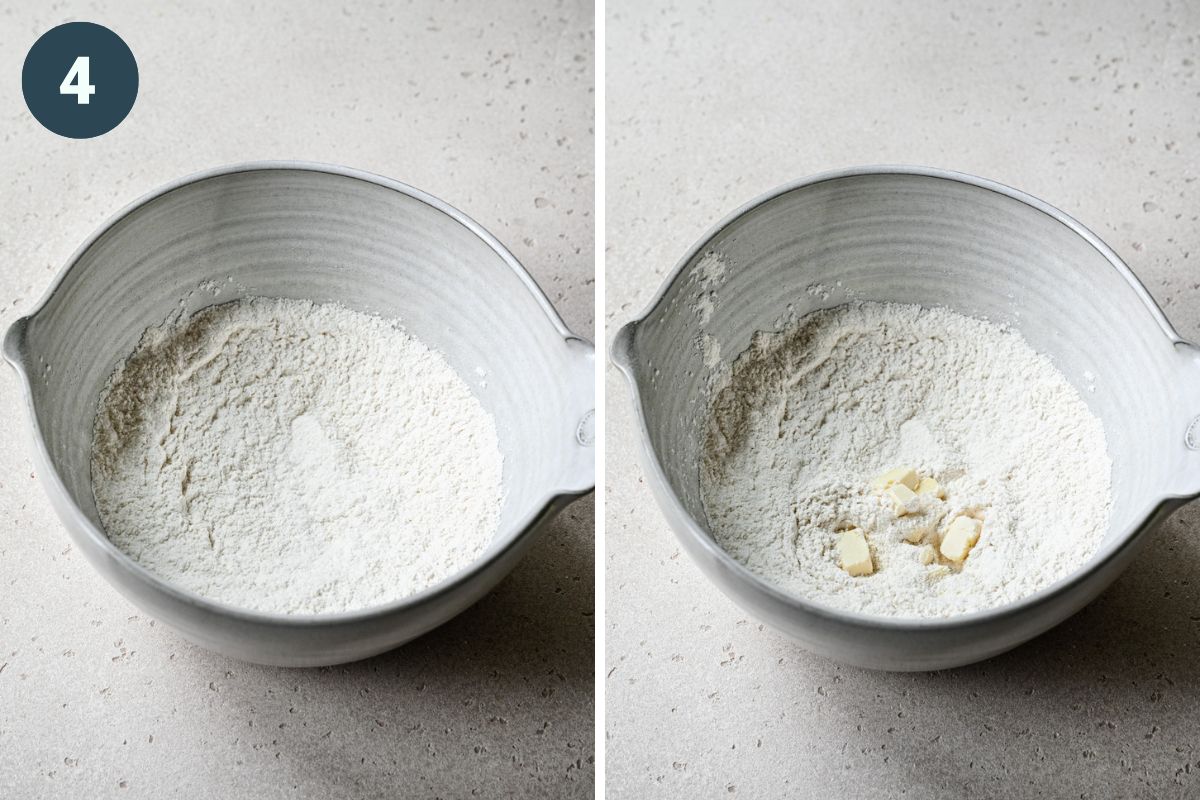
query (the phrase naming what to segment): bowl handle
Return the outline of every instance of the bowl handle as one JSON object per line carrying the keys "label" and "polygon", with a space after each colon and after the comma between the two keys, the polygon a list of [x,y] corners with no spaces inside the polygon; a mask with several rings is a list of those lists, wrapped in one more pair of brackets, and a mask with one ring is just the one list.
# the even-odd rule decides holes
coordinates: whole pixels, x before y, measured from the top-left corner
{"label": "bowl handle", "polygon": [[579,496],[594,490],[596,469],[595,464],[596,417],[595,400],[595,360],[594,347],[590,341],[573,335],[565,336],[565,342],[571,354],[570,371],[568,381],[571,388],[567,417],[571,422],[571,438],[567,466],[557,490],[560,494]]}
{"label": "bowl handle", "polygon": [[1182,409],[1185,418],[1182,424],[1182,437],[1184,448],[1183,468],[1178,476],[1179,484],[1173,488],[1177,495],[1190,499],[1200,497],[1200,408],[1195,405],[1197,398],[1200,398],[1200,346],[1188,341],[1180,339],[1175,342],[1176,352],[1183,357],[1185,369],[1181,371],[1183,385],[1178,397],[1186,403]]}

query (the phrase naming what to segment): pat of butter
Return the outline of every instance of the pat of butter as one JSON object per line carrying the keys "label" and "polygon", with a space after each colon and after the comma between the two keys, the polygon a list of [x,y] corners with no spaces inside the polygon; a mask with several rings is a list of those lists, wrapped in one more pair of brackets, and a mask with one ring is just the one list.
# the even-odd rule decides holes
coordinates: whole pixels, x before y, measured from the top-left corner
{"label": "pat of butter", "polygon": [[982,523],[978,520],[964,516],[958,516],[953,520],[943,536],[939,548],[942,555],[949,560],[960,563],[966,559],[971,549],[978,540]]}
{"label": "pat of butter", "polygon": [[864,576],[873,574],[874,570],[869,548],[864,535],[860,529],[854,528],[840,533],[838,547],[842,570],[853,576]]}
{"label": "pat of butter", "polygon": [[945,495],[939,483],[933,477],[923,477],[916,488],[917,495],[932,495],[940,499],[944,499]]}
{"label": "pat of butter", "polygon": [[918,511],[920,507],[920,503],[917,494],[904,483],[896,483],[886,491],[891,500],[895,514],[901,516]]}
{"label": "pat of butter", "polygon": [[871,483],[872,488],[880,491],[885,490],[897,484],[903,485],[911,490],[916,490],[919,484],[918,474],[910,467],[899,467],[888,471],[877,477]]}

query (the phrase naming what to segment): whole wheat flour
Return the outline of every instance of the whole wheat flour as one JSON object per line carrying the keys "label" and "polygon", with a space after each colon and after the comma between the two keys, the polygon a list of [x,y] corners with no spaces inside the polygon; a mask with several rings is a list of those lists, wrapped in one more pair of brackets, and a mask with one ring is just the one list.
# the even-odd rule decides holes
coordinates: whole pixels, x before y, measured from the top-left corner
{"label": "whole wheat flour", "polygon": [[[891,617],[942,617],[1001,605],[1021,598],[1067,575],[1094,554],[1109,524],[1111,465],[1101,424],[1050,360],[1034,351],[1015,330],[945,310],[893,304],[855,303],[811,314],[781,333],[760,333],[714,387],[701,470],[701,491],[711,529],[722,546],[748,568],[789,592],[828,605]],[[869,485],[873,477],[904,464],[938,479],[946,496],[921,495],[917,512],[901,516]],[[984,520],[978,542],[961,564],[935,557],[936,531],[961,514]],[[868,540],[875,573],[853,576],[839,567],[838,535],[857,526]]]}
{"label": "whole wheat flour", "polygon": [[442,356],[405,333],[393,322],[337,306],[282,299],[253,298],[206,308],[190,318],[147,330],[132,355],[116,369],[101,394],[94,429],[92,472],[97,508],[110,540],[141,564],[172,583],[237,607],[283,613],[320,613],[353,610],[397,600],[428,587],[471,563],[493,539],[500,513],[502,460],[493,420]]}

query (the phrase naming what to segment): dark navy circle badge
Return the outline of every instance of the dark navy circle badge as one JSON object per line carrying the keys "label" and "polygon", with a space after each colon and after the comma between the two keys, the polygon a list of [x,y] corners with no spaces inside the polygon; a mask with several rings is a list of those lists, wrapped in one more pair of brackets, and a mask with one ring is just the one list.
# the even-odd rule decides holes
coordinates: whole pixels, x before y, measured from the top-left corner
{"label": "dark navy circle badge", "polygon": [[47,129],[61,136],[77,139],[93,138],[112,130],[128,115],[136,99],[139,81],[137,63],[130,49],[118,35],[104,26],[88,22],[70,22],[51,29],[40,37],[27,54],[22,71],[22,85],[25,101],[31,113]]}

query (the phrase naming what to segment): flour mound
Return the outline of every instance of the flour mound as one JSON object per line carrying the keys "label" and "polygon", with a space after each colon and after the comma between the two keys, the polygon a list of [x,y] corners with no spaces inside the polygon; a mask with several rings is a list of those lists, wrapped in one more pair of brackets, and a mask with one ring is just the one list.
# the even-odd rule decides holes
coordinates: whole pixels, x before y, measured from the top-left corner
{"label": "flour mound", "polygon": [[500,518],[502,461],[494,421],[442,357],[386,320],[337,306],[283,299],[252,298],[208,308],[183,321],[147,330],[133,353],[114,372],[100,395],[92,452],[93,487],[99,513],[109,539],[138,562],[171,583],[236,607],[279,613],[321,613],[347,611],[387,603],[421,591],[471,564],[493,539]]}
{"label": "flour mound", "polygon": [[[894,304],[856,303],[813,313],[781,333],[759,333],[713,391],[701,469],[702,498],[713,535],[731,555],[759,575],[793,594],[827,605],[870,614],[897,617],[944,617],[1011,603],[1071,573],[1093,555],[1107,530],[1111,500],[1111,468],[1102,425],[1048,358],[1035,352],[1015,330],[945,310]],[[898,518],[869,487],[870,479],[901,464],[935,477],[947,491],[945,501],[923,497],[921,513]],[[920,547],[909,543],[964,512],[984,518],[982,536],[961,568],[921,563]],[[872,576],[852,577],[838,567],[837,531],[852,524],[865,530],[877,570]]]}

